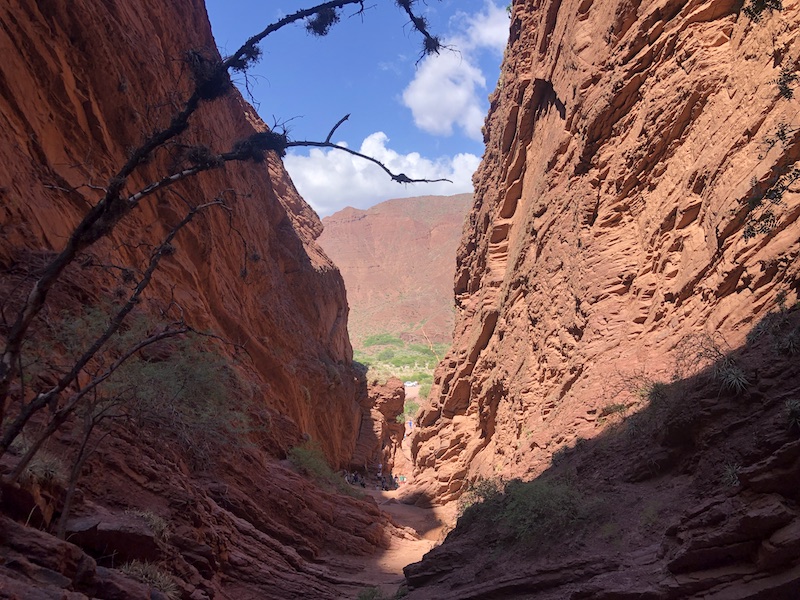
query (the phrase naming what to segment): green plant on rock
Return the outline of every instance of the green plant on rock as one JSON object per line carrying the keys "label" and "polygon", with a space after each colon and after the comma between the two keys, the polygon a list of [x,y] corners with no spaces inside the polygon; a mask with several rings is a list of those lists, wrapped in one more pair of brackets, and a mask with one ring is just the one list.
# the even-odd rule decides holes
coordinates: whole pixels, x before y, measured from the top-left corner
{"label": "green plant on rock", "polygon": [[504,491],[504,484],[501,478],[494,477],[486,479],[480,478],[471,483],[466,491],[460,497],[457,504],[458,516],[462,517],[467,510],[471,507],[497,498]]}
{"label": "green plant on rock", "polygon": [[796,327],[784,335],[778,336],[775,342],[776,348],[780,353],[793,356],[800,354],[800,327]]}
{"label": "green plant on rock", "polygon": [[744,372],[736,363],[733,358],[727,356],[716,362],[714,366],[714,379],[719,382],[722,389],[738,394],[744,392],[750,383]]}
{"label": "green plant on rock", "polygon": [[508,483],[505,488],[503,508],[494,520],[516,539],[525,543],[539,545],[551,540],[555,540],[588,519],[593,509],[592,504],[571,484],[565,481],[550,481],[538,479],[528,482],[515,480]]}
{"label": "green plant on rock", "polygon": [[141,357],[124,364],[118,375],[109,381],[109,393],[125,399],[125,409],[139,425],[175,438],[196,464],[205,465],[224,448],[229,452],[247,445],[252,423],[244,409],[247,404],[241,401],[250,393],[247,383],[240,378],[227,358],[204,345],[200,339],[190,337],[176,342],[166,358],[157,361]]}
{"label": "green plant on rock", "polygon": [[741,469],[739,464],[730,462],[726,462],[723,466],[723,480],[724,484],[731,487],[735,487],[739,485],[739,473]]}
{"label": "green plant on rock", "polygon": [[369,587],[362,590],[357,594],[356,600],[389,600],[380,590],[379,588],[372,586],[374,587]]}
{"label": "green plant on rock", "polygon": [[160,516],[149,510],[135,509],[129,509],[125,511],[125,513],[132,516],[140,518],[146,522],[155,535],[158,540],[162,541],[166,541],[169,536],[170,530],[168,522]]}
{"label": "green plant on rock", "polygon": [[796,399],[790,399],[785,402],[787,424],[788,430],[792,433],[800,435],[800,400]]}
{"label": "green plant on rock", "polygon": [[360,491],[346,483],[343,478],[332,469],[318,443],[312,439],[294,447],[288,451],[287,456],[291,464],[300,472],[308,476],[319,485],[330,490],[356,497],[361,495]]}

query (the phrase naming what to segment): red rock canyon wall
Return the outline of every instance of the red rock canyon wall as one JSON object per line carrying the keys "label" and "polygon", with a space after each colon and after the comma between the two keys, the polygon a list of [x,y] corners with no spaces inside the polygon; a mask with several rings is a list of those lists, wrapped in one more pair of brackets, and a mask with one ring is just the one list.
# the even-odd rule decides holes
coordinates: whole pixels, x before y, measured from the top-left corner
{"label": "red rock canyon wall", "polygon": [[[799,158],[797,99],[782,98],[775,83],[783,67],[796,67],[800,54],[797,2],[752,23],[732,0],[652,1],[544,0],[513,2],[510,39],[485,129],[486,153],[475,179],[475,202],[459,252],[455,289],[457,312],[454,348],[437,370],[432,405],[423,412],[413,445],[418,477],[428,495],[451,500],[479,475],[531,476],[541,471],[554,451],[578,437],[591,437],[599,431],[598,414],[602,407],[619,400],[624,380],[638,375],[669,382],[678,342],[689,333],[719,332],[732,349],[741,344],[747,331],[787,292],[789,305],[797,299],[798,193],[786,192],[783,205],[773,208],[778,221],[771,234],[744,239],[747,200],[762,194]],[[786,143],[768,144],[782,125],[790,131]]]}

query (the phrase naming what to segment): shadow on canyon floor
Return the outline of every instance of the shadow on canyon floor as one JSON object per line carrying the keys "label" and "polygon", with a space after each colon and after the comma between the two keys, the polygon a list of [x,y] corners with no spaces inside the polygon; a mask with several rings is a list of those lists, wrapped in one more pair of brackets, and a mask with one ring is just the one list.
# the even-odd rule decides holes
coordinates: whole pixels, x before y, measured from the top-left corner
{"label": "shadow on canyon floor", "polygon": [[430,508],[423,508],[401,502],[403,489],[390,491],[368,490],[365,494],[374,499],[381,511],[390,517],[394,530],[386,536],[387,546],[370,556],[352,556],[328,555],[324,559],[330,569],[336,572],[345,579],[352,580],[338,588],[345,598],[358,598],[360,594],[367,594],[371,591],[382,594],[381,598],[394,598],[405,582],[403,570],[407,565],[420,561],[422,557],[440,542],[446,529],[455,519],[454,508],[437,506]]}
{"label": "shadow on canyon floor", "polygon": [[752,329],[744,346],[731,351],[717,335],[688,335],[676,349],[675,378],[669,382],[637,374],[632,403],[627,393],[599,413],[608,422],[605,430],[594,439],[583,439],[554,453],[551,466],[534,481],[506,483],[505,493],[484,488],[449,536],[422,561],[406,569],[410,599],[531,598],[597,597],[633,586],[648,598],[691,597],[702,590],[719,591],[730,585],[761,587],[746,598],[794,599],[800,577],[796,548],[800,543],[800,518],[798,514],[800,466],[800,310],[796,307],[772,312]]}

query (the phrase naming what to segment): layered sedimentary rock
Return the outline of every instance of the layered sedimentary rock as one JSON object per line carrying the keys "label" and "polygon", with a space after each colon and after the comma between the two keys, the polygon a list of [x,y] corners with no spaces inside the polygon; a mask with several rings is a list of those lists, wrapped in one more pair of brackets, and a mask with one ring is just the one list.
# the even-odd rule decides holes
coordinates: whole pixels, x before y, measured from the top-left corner
{"label": "layered sedimentary rock", "polygon": [[471,479],[494,474],[529,477],[541,471],[554,451],[578,437],[591,437],[603,428],[597,419],[604,406],[633,400],[626,383],[636,379],[669,380],[675,369],[676,349],[687,333],[718,332],[721,349],[736,348],[759,317],[776,306],[776,298],[795,302],[798,252],[797,195],[792,185],[777,205],[764,200],[775,218],[770,233],[749,236],[752,220],[764,215],[764,207],[750,208],[788,174],[800,151],[796,99],[786,99],[776,83],[784,69],[793,74],[800,54],[797,5],[787,5],[782,12],[765,11],[758,23],[745,16],[738,3],[725,0],[685,1],[515,1],[512,12],[510,41],[485,129],[486,153],[475,179],[475,201],[459,252],[455,289],[457,312],[454,348],[437,370],[432,405],[421,414],[413,444],[418,478],[428,482],[423,495],[445,501],[457,497]]}
{"label": "layered sedimentary rock", "polygon": [[353,343],[357,349],[367,336],[385,332],[402,335],[406,339],[424,343],[450,343],[453,329],[452,280],[455,267],[455,255],[462,232],[465,216],[471,203],[471,194],[388,200],[363,211],[348,207],[322,220],[325,228],[319,239],[319,244],[341,270],[347,289],[348,301],[351,308],[349,328]]}
{"label": "layered sedimentary rock", "polygon": [[[800,228],[795,166],[800,153],[797,100],[777,83],[793,85],[800,54],[800,7],[795,3],[754,20],[730,0],[661,1],[542,0],[513,2],[510,40],[485,130],[486,154],[475,179],[476,199],[459,253],[455,290],[458,310],[454,348],[437,370],[432,404],[421,413],[413,441],[419,503],[457,499],[477,478],[524,478],[500,495],[482,492],[487,503],[472,508],[440,547],[406,570],[412,598],[663,599],[791,599],[800,589],[797,438],[800,428],[797,285]],[[765,3],[744,3],[751,12]]]}
{"label": "layered sedimentary rock", "polygon": [[390,378],[385,383],[371,382],[368,387],[368,393],[363,396],[361,404],[362,415],[361,426],[355,450],[352,456],[350,467],[358,471],[368,473],[370,476],[377,473],[378,465],[382,465],[382,472],[386,475],[393,474],[395,466],[405,469],[407,465],[401,450],[405,429],[404,423],[397,421],[397,417],[403,413],[405,394],[403,383],[398,378]]}
{"label": "layered sedimentary rock", "polygon": [[[320,220],[297,194],[277,155],[268,153],[265,161],[232,164],[206,172],[143,202],[110,236],[91,246],[49,295],[45,324],[108,300],[126,297],[153,249],[192,206],[223,199],[226,205],[206,208],[175,239],[139,305],[157,318],[161,310],[178,310],[191,327],[225,339],[216,349],[236,356],[248,394],[240,407],[255,418],[250,434],[197,471],[170,439],[123,427],[104,440],[85,466],[70,525],[74,540],[109,568],[134,538],[143,542],[145,559],[157,562],[181,582],[182,597],[335,597],[340,580],[321,563],[327,552],[365,554],[383,544],[383,519],[373,504],[330,495],[281,462],[289,448],[309,439],[318,443],[334,467],[346,464],[354,450],[362,416],[357,400],[366,383],[352,368],[344,287],[338,271],[314,242],[321,230]],[[3,124],[0,134],[0,269],[5,323],[42,266],[60,250],[85,211],[98,201],[112,176],[151,132],[166,125],[187,96],[203,61],[219,60],[202,1],[11,1],[0,7],[0,118]],[[229,150],[236,142],[266,128],[236,91],[202,104],[186,132],[136,171],[124,191],[130,193],[170,173],[190,154],[200,157]],[[75,597],[148,597],[134,590],[124,596],[114,576],[108,588],[96,578],[92,559],[74,559],[89,565],[80,577],[47,564],[47,581],[36,575],[37,568],[8,558],[0,588],[20,597],[75,592]],[[63,489],[21,489],[4,489],[4,506],[22,520],[53,527]],[[168,536],[158,539],[141,523],[131,523],[130,511],[147,511],[168,523]],[[75,444],[66,433],[52,440],[65,459],[74,455]],[[18,534],[5,558],[25,551]],[[61,543],[65,562],[79,552]],[[39,593],[28,584],[54,588]]]}

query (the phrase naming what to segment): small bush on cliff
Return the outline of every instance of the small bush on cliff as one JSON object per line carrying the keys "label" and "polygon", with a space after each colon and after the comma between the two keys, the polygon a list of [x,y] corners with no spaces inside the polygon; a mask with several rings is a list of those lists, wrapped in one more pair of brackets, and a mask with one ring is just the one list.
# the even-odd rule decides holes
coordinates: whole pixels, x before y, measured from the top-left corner
{"label": "small bush on cliff", "polygon": [[764,13],[764,12],[781,11],[783,10],[782,0],[750,0],[743,8],[744,14],[753,21],[756,22],[760,21]]}
{"label": "small bush on cliff", "polygon": [[496,520],[517,539],[524,542],[540,544],[548,540],[556,539],[590,517],[590,504],[575,487],[567,482],[538,480],[527,482],[516,480],[507,485],[505,491],[506,500],[504,508]]}
{"label": "small bush on cliff", "polygon": [[43,450],[38,452],[30,462],[24,471],[23,476],[42,484],[54,483],[62,486],[67,480],[69,471],[64,461],[58,456],[46,450]]}
{"label": "small bush on cliff", "polygon": [[794,399],[786,400],[786,413],[788,430],[796,435],[800,435],[800,400]]}
{"label": "small bush on cliff", "polygon": [[498,478],[494,478],[486,479],[480,478],[471,483],[466,492],[462,494],[458,501],[458,513],[459,519],[471,507],[495,499],[503,492],[504,484],[502,480]]}
{"label": "small bush on cliff", "polygon": [[586,522],[599,506],[598,502],[587,499],[572,483],[561,480],[548,480],[540,478],[529,482],[514,480],[507,483],[501,491],[491,491],[491,482],[482,489],[483,500],[465,508],[458,522],[458,526],[472,526],[480,523],[491,524],[502,540],[521,543],[532,548],[543,547]]}
{"label": "small bush on cliff", "polygon": [[361,492],[355,488],[347,484],[341,476],[332,470],[322,450],[316,441],[312,440],[291,448],[288,453],[288,458],[291,464],[300,472],[308,476],[319,485],[330,490],[356,497],[362,496]]}
{"label": "small bush on cliff", "polygon": [[142,426],[176,439],[194,463],[199,466],[205,465],[224,448],[227,453],[246,444],[252,425],[248,416],[242,409],[242,399],[248,394],[247,385],[237,374],[228,360],[195,337],[191,336],[173,344],[160,359],[138,357],[127,362],[109,382],[105,393],[123,403],[120,408]]}

